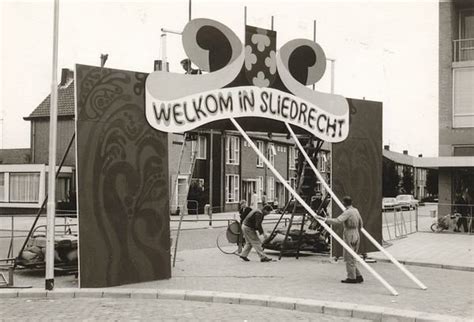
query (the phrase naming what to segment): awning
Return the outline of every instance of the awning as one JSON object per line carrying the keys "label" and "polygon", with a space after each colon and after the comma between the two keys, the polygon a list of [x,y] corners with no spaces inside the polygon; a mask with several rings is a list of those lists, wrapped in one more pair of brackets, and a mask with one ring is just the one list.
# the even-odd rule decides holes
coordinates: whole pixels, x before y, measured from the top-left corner
{"label": "awning", "polygon": [[445,157],[430,157],[414,158],[414,166],[422,168],[459,168],[474,167],[474,157],[464,156],[449,156]]}

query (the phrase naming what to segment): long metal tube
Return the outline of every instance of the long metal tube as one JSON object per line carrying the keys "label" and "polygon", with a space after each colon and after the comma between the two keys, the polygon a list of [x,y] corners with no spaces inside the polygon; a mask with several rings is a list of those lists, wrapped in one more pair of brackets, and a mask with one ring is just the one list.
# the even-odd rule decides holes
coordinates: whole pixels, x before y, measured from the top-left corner
{"label": "long metal tube", "polygon": [[57,76],[58,54],[58,37],[59,15],[59,0],[54,0],[53,43],[52,76],[50,107],[50,120],[49,143],[49,162],[48,185],[47,220],[46,256],[45,257],[46,264],[45,281],[45,286],[46,290],[54,290],[54,267],[55,251],[54,246],[55,240],[54,236],[55,228],[56,197],[55,199],[56,182],[55,178],[57,145],[57,101],[58,89]]}
{"label": "long metal tube", "polygon": [[[333,199],[343,212],[346,208],[345,207],[326,182],[311,160],[307,154],[293,131],[288,123],[285,123],[288,130],[295,141],[300,151],[303,155],[321,183],[324,187],[330,194]],[[378,243],[363,227],[361,231],[372,244],[388,258],[407,276],[421,288],[421,289],[425,290],[428,288],[420,281],[400,263]],[[358,255],[356,258],[360,258]]]}
{"label": "long metal tube", "polygon": [[[269,169],[295,198],[306,210],[310,214],[317,220],[317,215],[311,208],[296,192],[286,181],[280,174],[272,165],[266,157],[261,153],[257,147],[250,138],[245,132],[234,118],[230,118],[231,121],[251,147],[264,162]],[[391,294],[395,296],[399,293],[371,267],[361,258],[357,255],[358,254],[344,242],[327,224],[322,221],[318,220],[318,221],[348,252],[378,280],[387,288]]]}

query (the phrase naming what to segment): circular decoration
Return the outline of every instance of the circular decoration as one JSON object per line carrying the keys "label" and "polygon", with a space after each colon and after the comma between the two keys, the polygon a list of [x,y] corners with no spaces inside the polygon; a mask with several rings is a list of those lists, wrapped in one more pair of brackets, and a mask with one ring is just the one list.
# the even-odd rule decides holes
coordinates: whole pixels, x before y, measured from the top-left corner
{"label": "circular decoration", "polygon": [[183,47],[189,59],[201,69],[208,72],[212,72],[220,69],[237,59],[243,49],[241,41],[233,31],[221,23],[214,20],[202,18],[198,18],[190,21],[185,27],[182,34],[182,39]]}
{"label": "circular decoration", "polygon": [[280,59],[284,66],[297,81],[304,85],[310,85],[319,81],[324,74],[326,67],[326,56],[321,46],[313,41],[306,39],[295,39],[288,42],[280,48],[279,53]]}

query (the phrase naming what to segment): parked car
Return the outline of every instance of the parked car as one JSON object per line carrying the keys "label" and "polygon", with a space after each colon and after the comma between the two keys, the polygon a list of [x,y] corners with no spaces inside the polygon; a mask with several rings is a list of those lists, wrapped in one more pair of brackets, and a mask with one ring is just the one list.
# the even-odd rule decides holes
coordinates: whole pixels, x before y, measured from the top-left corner
{"label": "parked car", "polygon": [[415,199],[413,195],[404,194],[396,196],[396,199],[399,205],[402,209],[406,209],[410,210],[411,209],[415,209],[418,207],[419,201],[416,199]]}
{"label": "parked car", "polygon": [[386,197],[382,199],[382,211],[393,210],[398,206],[398,202],[396,198],[392,197]]}

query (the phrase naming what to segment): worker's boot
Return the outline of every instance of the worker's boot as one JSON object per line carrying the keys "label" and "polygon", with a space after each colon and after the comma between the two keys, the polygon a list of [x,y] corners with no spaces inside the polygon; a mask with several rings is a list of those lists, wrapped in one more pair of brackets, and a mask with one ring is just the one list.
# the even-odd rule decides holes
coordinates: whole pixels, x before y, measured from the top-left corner
{"label": "worker's boot", "polygon": [[358,275],[360,276],[356,276],[356,282],[358,283],[362,283],[364,280],[362,276],[363,275]]}
{"label": "worker's boot", "polygon": [[341,280],[342,283],[348,283],[353,284],[358,283],[357,280],[358,279],[354,279],[346,278],[345,280]]}

